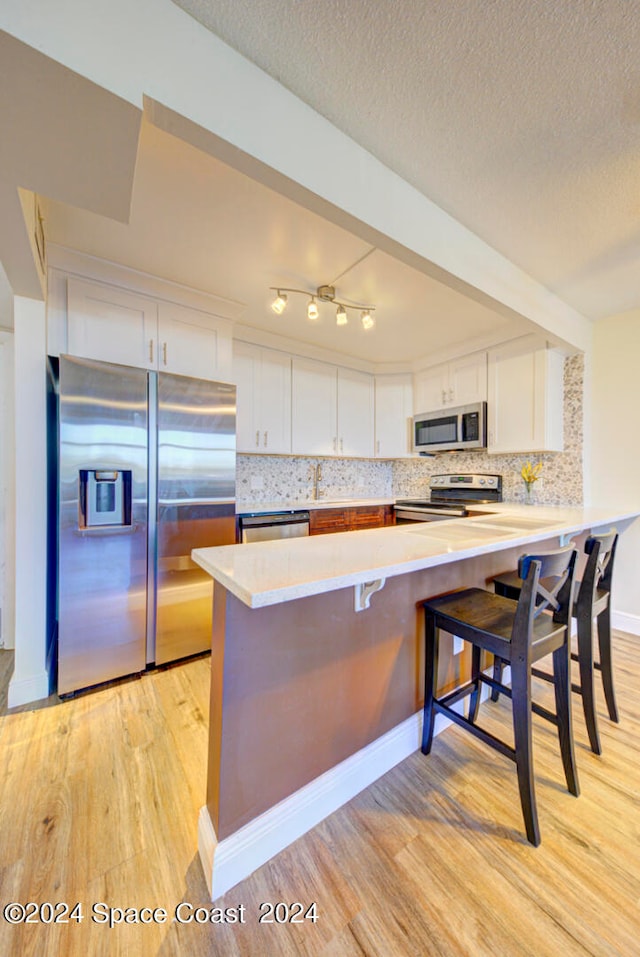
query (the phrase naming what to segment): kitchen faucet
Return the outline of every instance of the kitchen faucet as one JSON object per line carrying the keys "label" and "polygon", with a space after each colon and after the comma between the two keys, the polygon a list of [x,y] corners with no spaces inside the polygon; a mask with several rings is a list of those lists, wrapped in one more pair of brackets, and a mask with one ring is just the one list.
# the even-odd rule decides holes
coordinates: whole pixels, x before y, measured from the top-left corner
{"label": "kitchen faucet", "polygon": [[310,464],[309,469],[309,476],[313,481],[314,484],[313,489],[313,497],[315,501],[324,494],[324,491],[319,489],[319,484],[322,480],[323,477],[322,472],[322,466],[320,462],[316,464]]}

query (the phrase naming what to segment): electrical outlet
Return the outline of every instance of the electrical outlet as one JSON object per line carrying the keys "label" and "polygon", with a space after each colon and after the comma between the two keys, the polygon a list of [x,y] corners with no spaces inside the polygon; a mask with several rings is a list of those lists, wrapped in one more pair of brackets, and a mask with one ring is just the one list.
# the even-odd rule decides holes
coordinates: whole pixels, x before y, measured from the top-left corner
{"label": "electrical outlet", "polygon": [[462,652],[464,647],[464,643],[463,639],[459,637],[454,635],[453,638],[453,654],[454,656],[458,655]]}

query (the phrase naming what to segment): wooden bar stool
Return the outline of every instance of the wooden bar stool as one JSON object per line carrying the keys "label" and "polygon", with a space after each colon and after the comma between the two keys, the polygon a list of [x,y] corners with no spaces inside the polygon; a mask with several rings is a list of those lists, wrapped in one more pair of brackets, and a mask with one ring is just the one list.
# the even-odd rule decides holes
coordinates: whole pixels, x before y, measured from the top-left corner
{"label": "wooden bar stool", "polygon": [[[594,753],[601,754],[601,747],[597,724],[594,688],[594,669],[601,672],[606,703],[610,719],[615,722],[619,721],[613,682],[611,641],[610,598],[614,561],[618,536],[616,529],[604,534],[591,534],[585,542],[585,552],[588,556],[581,582],[576,584],[577,596],[572,612],[577,621],[577,640],[578,652],[571,656],[579,665],[580,684],[572,684],[572,691],[581,694],[586,725],[591,748]],[[496,594],[514,599],[518,598],[523,583],[516,571],[495,577],[493,581]],[[593,618],[597,621],[599,661],[594,661],[593,646]],[[501,683],[504,663],[497,656],[494,660],[494,679]],[[550,681],[549,673],[534,669],[534,675]],[[492,700],[497,700],[499,692],[495,689],[491,694]]]}
{"label": "wooden bar stool", "polygon": [[[577,797],[579,790],[574,756],[571,717],[569,626],[572,608],[576,549],[570,545],[555,551],[521,557],[518,568],[523,587],[517,601],[475,587],[425,601],[425,692],[422,752],[427,755],[431,751],[435,715],[440,712],[516,763],[522,809],[528,841],[536,846],[540,843],[532,760],[532,710],[557,725],[562,758],[568,790]],[[440,698],[436,698],[439,628],[472,643],[471,679],[467,684]],[[515,747],[510,746],[476,724],[482,682],[511,697]],[[532,663],[552,652],[556,712],[552,713],[531,701]],[[481,650],[489,651],[511,665],[512,685],[509,689],[481,672]],[[454,710],[452,706],[470,695],[468,717]]]}

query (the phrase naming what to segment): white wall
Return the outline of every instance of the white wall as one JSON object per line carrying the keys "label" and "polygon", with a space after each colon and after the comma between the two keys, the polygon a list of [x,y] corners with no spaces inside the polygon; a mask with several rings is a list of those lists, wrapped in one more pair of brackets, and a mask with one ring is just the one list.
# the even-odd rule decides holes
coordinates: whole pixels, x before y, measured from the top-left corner
{"label": "white wall", "polygon": [[46,312],[44,302],[17,297],[14,302],[15,420],[15,462],[16,478],[15,501],[16,540],[15,555],[15,666],[9,689],[9,707],[46,697],[49,693],[49,677],[47,672],[46,609],[47,486],[46,435]]}
{"label": "white wall", "polygon": [[[616,507],[640,509],[640,428],[638,424],[640,405],[640,308],[595,323],[593,350],[591,360],[591,492],[593,505],[615,502]],[[640,552],[640,519],[637,519],[621,536],[614,580],[613,604],[617,625],[640,635],[640,579],[638,556]]]}
{"label": "white wall", "polygon": [[13,648],[15,628],[15,610],[14,595],[15,579],[14,566],[15,544],[15,485],[14,428],[13,417],[14,411],[13,334],[0,329],[0,615],[0,647]]}

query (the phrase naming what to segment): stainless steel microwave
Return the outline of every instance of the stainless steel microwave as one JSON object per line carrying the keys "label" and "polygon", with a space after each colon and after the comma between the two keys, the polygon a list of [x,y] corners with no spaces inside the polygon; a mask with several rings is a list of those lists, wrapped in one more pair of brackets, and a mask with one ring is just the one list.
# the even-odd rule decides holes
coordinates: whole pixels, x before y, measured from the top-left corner
{"label": "stainless steel microwave", "polygon": [[435,452],[486,448],[486,421],[487,417],[486,402],[479,402],[464,406],[441,409],[433,412],[420,414],[413,416],[413,451],[422,454],[430,454]]}

